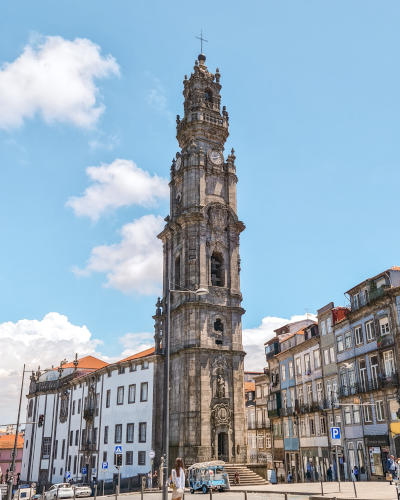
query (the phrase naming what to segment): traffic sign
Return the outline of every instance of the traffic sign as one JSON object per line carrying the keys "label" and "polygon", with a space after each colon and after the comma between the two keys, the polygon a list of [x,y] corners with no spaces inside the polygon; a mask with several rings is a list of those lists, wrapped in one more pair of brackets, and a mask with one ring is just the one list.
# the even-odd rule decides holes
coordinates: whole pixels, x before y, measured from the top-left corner
{"label": "traffic sign", "polygon": [[95,475],[97,473],[97,469],[96,468],[92,468],[92,475]]}
{"label": "traffic sign", "polygon": [[71,477],[71,472],[70,471],[66,471],[65,474],[65,478],[68,479]]}
{"label": "traffic sign", "polygon": [[31,483],[31,488],[36,488],[36,483],[34,482]]}
{"label": "traffic sign", "polygon": [[88,468],[84,467],[82,469],[82,474],[85,475],[87,474],[87,469]]}
{"label": "traffic sign", "polygon": [[340,427],[331,427],[331,438],[332,444],[337,445],[335,444],[340,444],[341,438],[341,436]]}
{"label": "traffic sign", "polygon": [[103,471],[104,469],[108,469],[108,462],[102,462],[102,467]]}
{"label": "traffic sign", "polygon": [[122,446],[116,446],[115,449],[115,454],[118,454],[122,453]]}
{"label": "traffic sign", "polygon": [[152,450],[149,452],[149,456],[152,460],[155,456],[155,454],[154,450]]}

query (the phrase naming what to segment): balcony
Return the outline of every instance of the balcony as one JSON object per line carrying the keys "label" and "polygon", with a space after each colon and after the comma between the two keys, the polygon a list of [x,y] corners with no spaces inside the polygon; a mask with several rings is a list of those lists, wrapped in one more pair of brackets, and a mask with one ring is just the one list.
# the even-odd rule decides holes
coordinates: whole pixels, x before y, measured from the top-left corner
{"label": "balcony", "polygon": [[96,451],[96,444],[94,443],[84,443],[83,445],[82,443],[79,451],[82,452]]}
{"label": "balcony", "polygon": [[323,410],[327,405],[325,400],[321,400],[320,402],[312,401],[314,402],[304,404],[297,407],[296,408],[296,413],[304,414],[307,413],[314,413]]}
{"label": "balcony", "polygon": [[255,429],[256,427],[256,425],[254,421],[252,422],[247,422],[247,429],[252,430],[250,429]]}
{"label": "balcony", "polygon": [[272,358],[276,355],[277,355],[279,351],[278,345],[276,342],[269,351],[270,352],[266,352],[266,359],[267,361]]}
{"label": "balcony", "polygon": [[286,407],[288,408],[281,408],[280,411],[280,415],[281,417],[285,417],[292,416],[295,412],[295,408],[291,407]]}
{"label": "balcony", "polygon": [[87,421],[93,420],[94,414],[94,410],[92,409],[85,409],[83,414],[83,418]]}
{"label": "balcony", "polygon": [[62,378],[55,379],[57,380],[43,381],[41,382],[32,380],[30,384],[29,390],[29,394],[37,392],[51,391],[56,390],[67,384],[76,377],[78,376],[78,372],[74,372]]}
{"label": "balcony", "polygon": [[272,410],[268,410],[268,417],[271,418],[275,418],[279,417],[281,409],[272,409]]}
{"label": "balcony", "polygon": [[351,312],[353,312],[367,305],[385,295],[386,291],[391,287],[387,285],[384,285],[376,289],[371,289],[365,293],[360,292],[358,296],[352,298],[350,306]]}
{"label": "balcony", "polygon": [[363,382],[356,382],[353,386],[349,387],[345,386],[340,387],[339,394],[339,398],[350,396],[357,394],[366,394],[371,392],[375,390],[379,390],[387,388],[394,388],[399,386],[399,380],[398,373],[394,373],[389,376],[378,374],[378,380],[374,379]]}
{"label": "balcony", "polygon": [[257,420],[256,424],[256,428],[260,430],[261,429],[268,429],[270,428],[270,424],[268,420],[268,422],[263,421],[259,422]]}
{"label": "balcony", "polygon": [[388,334],[381,336],[377,338],[377,343],[378,349],[381,349],[389,347],[393,345],[394,345],[394,337],[392,333],[388,333]]}

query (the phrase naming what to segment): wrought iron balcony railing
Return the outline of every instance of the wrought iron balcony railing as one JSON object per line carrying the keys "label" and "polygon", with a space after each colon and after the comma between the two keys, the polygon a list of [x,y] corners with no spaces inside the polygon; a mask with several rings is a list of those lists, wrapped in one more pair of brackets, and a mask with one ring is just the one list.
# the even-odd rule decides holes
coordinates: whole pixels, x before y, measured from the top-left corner
{"label": "wrought iron balcony railing", "polygon": [[268,417],[270,418],[274,418],[279,417],[280,413],[280,409],[271,409],[273,410],[268,410]]}
{"label": "wrought iron balcony railing", "polygon": [[339,396],[340,398],[354,395],[359,394],[368,393],[375,390],[380,390],[386,388],[399,387],[399,380],[398,373],[394,373],[388,376],[386,375],[379,374],[377,379],[368,380],[363,382],[357,382],[351,386],[341,386],[339,392]]}
{"label": "wrought iron balcony railing", "polygon": [[83,418],[86,420],[92,420],[94,416],[94,410],[89,408],[90,409],[85,409],[83,414]]}

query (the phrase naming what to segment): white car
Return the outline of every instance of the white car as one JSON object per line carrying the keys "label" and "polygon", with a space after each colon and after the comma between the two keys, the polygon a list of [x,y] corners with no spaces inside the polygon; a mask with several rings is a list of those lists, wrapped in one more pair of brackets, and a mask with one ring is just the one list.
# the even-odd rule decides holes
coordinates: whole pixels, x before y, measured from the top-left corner
{"label": "white car", "polygon": [[92,494],[92,490],[90,486],[86,484],[81,483],[77,483],[79,484],[72,485],[75,489],[75,496],[78,497],[90,497]]}
{"label": "white car", "polygon": [[60,499],[73,498],[73,490],[70,484],[68,483],[59,483],[51,486],[49,490],[45,492],[45,500],[53,500]]}

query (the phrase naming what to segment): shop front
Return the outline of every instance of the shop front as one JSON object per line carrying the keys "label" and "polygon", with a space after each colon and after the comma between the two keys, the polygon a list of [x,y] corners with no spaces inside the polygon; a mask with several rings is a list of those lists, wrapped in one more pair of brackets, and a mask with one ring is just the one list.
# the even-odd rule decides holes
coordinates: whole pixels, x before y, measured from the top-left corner
{"label": "shop front", "polygon": [[327,473],[329,466],[329,453],[327,448],[316,447],[314,448],[302,449],[302,460],[304,479],[307,482],[311,482],[320,481],[322,476],[323,480],[327,482]]}
{"label": "shop front", "polygon": [[385,480],[385,476],[387,469],[386,465],[389,454],[389,435],[378,435],[376,436],[365,436],[365,442],[370,470],[371,480]]}
{"label": "shop front", "polygon": [[282,448],[276,446],[276,444],[275,443],[274,452],[274,466],[276,474],[277,480],[279,482],[284,482],[286,479],[285,475],[284,452],[283,445],[283,441],[281,441],[282,443]]}

